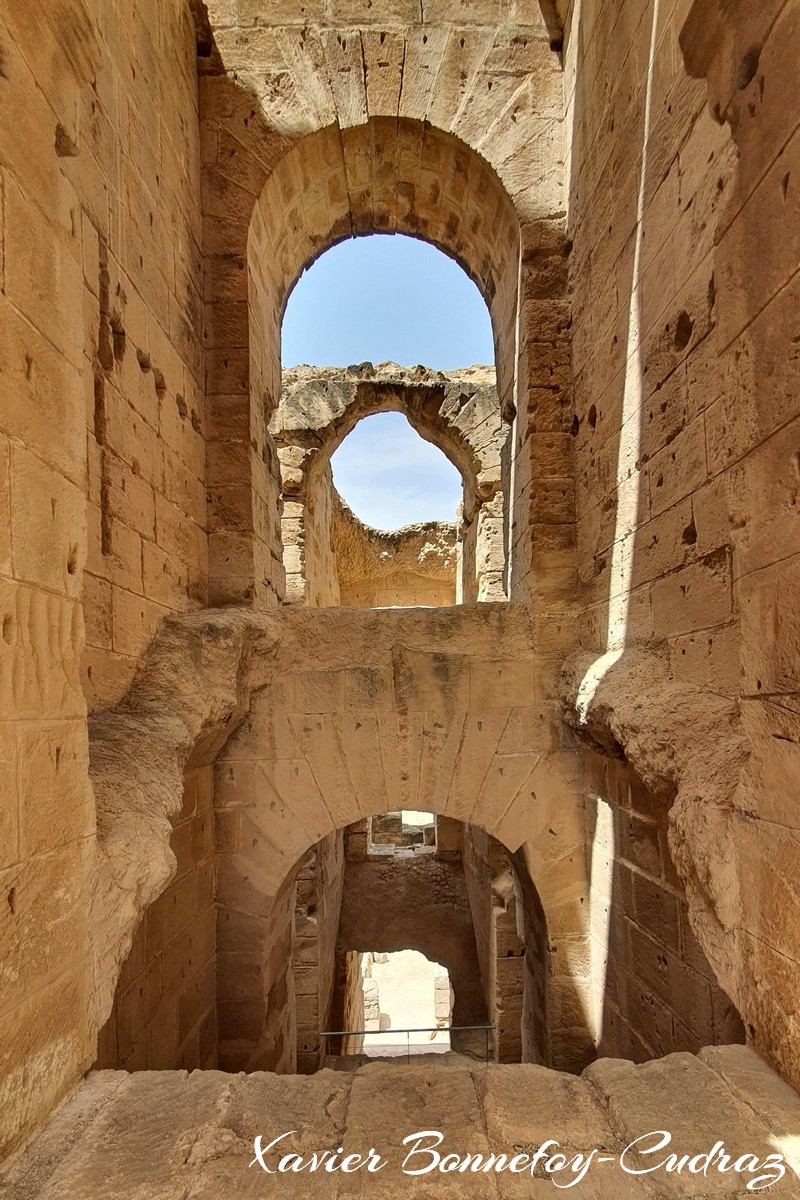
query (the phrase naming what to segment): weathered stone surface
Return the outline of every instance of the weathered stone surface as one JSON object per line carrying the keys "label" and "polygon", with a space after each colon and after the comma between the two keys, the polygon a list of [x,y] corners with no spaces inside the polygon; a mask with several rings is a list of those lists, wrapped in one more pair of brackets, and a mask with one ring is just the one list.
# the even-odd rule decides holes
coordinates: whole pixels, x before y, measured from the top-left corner
{"label": "weathered stone surface", "polygon": [[[133,1194],[143,1200],[180,1195],[227,1200],[228,1197],[258,1197],[271,1185],[290,1195],[547,1196],[574,1175],[469,1170],[410,1175],[403,1172],[405,1156],[415,1147],[402,1140],[423,1129],[442,1132],[441,1155],[532,1155],[551,1139],[568,1159],[597,1150],[608,1160],[594,1160],[575,1192],[588,1200],[610,1200],[611,1196],[739,1199],[750,1175],[656,1173],[648,1176],[625,1175],[618,1163],[624,1149],[636,1137],[665,1125],[675,1131],[675,1150],[701,1154],[719,1140],[735,1155],[774,1152],[773,1129],[794,1127],[796,1098],[749,1050],[714,1049],[707,1059],[721,1074],[689,1055],[673,1056],[642,1067],[607,1060],[595,1065],[581,1080],[532,1066],[471,1066],[454,1054],[410,1063],[372,1062],[352,1072],[320,1070],[313,1078],[228,1075],[211,1071],[92,1074],[22,1157],[0,1172],[2,1200],[120,1200]],[[388,1165],[374,1174],[313,1171],[268,1176],[254,1165],[253,1139],[260,1134],[264,1146],[289,1130],[295,1131],[264,1157],[274,1169],[282,1152],[309,1157],[316,1151],[366,1154],[374,1148]],[[796,1195],[797,1177],[791,1171],[769,1194]],[[406,1171],[431,1161],[421,1153],[405,1161]],[[769,1122],[757,1115],[758,1104],[768,1098]]]}
{"label": "weathered stone surface", "polygon": [[[635,1057],[733,1034],[740,1010],[748,1038],[794,1083],[800,1082],[796,775],[798,696],[798,131],[795,105],[800,22],[792,0],[668,0],[644,5],[562,0],[290,1],[269,12],[251,0],[48,6],[9,0],[0,15],[0,466],[1,943],[2,1151],[23,1143],[86,1070],[122,964],[115,1031],[131,1066],[214,1062],[217,1010],[234,1063],[279,1061],[293,1024],[285,973],[291,950],[292,874],[302,853],[342,824],[414,799],[489,828],[524,861],[541,900],[557,1058],[576,1068],[595,1044]],[[370,371],[337,373],[336,436],[372,387],[448,428],[470,484],[460,565],[481,598],[509,594],[509,611],[380,619],[280,610],[303,568],[296,504],[313,446],[289,439],[278,451],[269,424],[283,406],[279,332],[285,300],[302,269],[338,239],[377,231],[425,237],[464,265],[491,309],[497,384]],[[172,615],[211,603],[239,607],[176,623]],[[98,711],[88,772],[86,706]],[[560,723],[559,700],[588,754]],[[411,537],[400,555],[431,555]],[[436,414],[425,406],[439,386],[446,395]]]}
{"label": "weathered stone surface", "polygon": [[[285,504],[282,528],[289,600],[319,606],[335,603],[371,607],[503,599],[506,559],[502,520],[510,501],[504,490],[502,461],[510,431],[502,422],[493,369],[477,366],[458,372],[435,372],[422,367],[402,368],[392,363],[364,363],[346,370],[298,367],[284,373],[280,402],[269,425],[277,444]],[[391,535],[365,529],[336,494],[329,466],[331,454],[362,417],[385,411],[402,411],[419,434],[440,448],[463,475],[464,497],[457,527],[410,528]]]}

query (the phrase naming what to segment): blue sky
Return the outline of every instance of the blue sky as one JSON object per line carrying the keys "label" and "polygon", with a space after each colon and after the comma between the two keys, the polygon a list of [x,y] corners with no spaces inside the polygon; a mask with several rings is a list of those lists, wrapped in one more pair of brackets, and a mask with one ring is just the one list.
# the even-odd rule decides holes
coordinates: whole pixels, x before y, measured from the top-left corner
{"label": "blue sky", "polygon": [[[477,363],[493,363],[493,344],[489,313],[476,286],[456,263],[428,244],[403,236],[378,235],[344,241],[319,258],[301,277],[289,299],[283,324],[282,355],[284,367],[301,364],[346,366],[366,361],[394,361],[408,367],[419,364],[447,371]],[[336,451],[332,461],[336,486],[356,514],[367,523],[384,530],[423,520],[452,520],[461,497],[461,477],[439,450],[420,438],[401,414],[380,414],[364,419]]]}

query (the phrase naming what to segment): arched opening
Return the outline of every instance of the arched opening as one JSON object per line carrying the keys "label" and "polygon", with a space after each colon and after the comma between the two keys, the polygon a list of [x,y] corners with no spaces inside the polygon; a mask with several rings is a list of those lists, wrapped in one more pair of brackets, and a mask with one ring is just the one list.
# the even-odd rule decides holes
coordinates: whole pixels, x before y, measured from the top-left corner
{"label": "arched opening", "polygon": [[[520,224],[505,188],[487,162],[457,138],[416,120],[378,118],[344,131],[333,125],[302,138],[283,156],[266,179],[250,216],[246,247],[238,248],[247,269],[247,298],[243,311],[221,302],[208,308],[210,353],[207,374],[210,411],[210,595],[212,603],[243,603],[259,608],[283,597],[285,588],[279,511],[280,475],[285,475],[285,462],[278,467],[273,439],[285,427],[276,410],[283,404],[280,341],[281,324],[288,296],[305,267],[342,240],[369,233],[406,233],[437,247],[462,267],[481,293],[492,317],[497,412],[510,421],[516,410],[520,258]],[[209,264],[209,288],[219,272],[221,293],[230,291],[231,250]],[[507,561],[513,539],[511,517],[493,515]],[[506,446],[504,470],[510,481],[512,448]],[[517,471],[515,488],[525,488],[527,473]]]}
{"label": "arched opening", "polygon": [[[550,1062],[547,1010],[547,937],[543,911],[525,863],[479,827],[432,813],[403,811],[374,814],[322,839],[306,853],[297,870],[291,966],[293,987],[284,988],[287,1027],[296,1022],[297,1069],[311,1073],[323,1065],[351,1066],[359,1057],[426,1053],[433,1039],[435,1053],[450,1049],[480,1060]],[[435,1035],[447,1027],[447,1039]]]}
{"label": "arched opening", "polygon": [[358,520],[378,531],[390,532],[411,524],[454,523],[463,500],[463,478],[439,449],[419,436],[402,413],[378,413],[363,418],[331,455],[333,486]]}
{"label": "arched opening", "polygon": [[451,1047],[449,1028],[452,1016],[452,989],[448,969],[415,950],[403,950],[389,953],[377,951],[359,955],[364,1014],[362,1033],[350,1034],[343,1049],[348,1056],[359,1050],[368,1058],[413,1056],[446,1053]]}
{"label": "arched opening", "polygon": [[[365,364],[357,368],[299,368],[285,373],[281,401],[269,427],[278,448],[283,499],[282,533],[287,600],[319,607],[340,603],[368,607],[415,603],[432,604],[506,599],[507,476],[505,469],[510,435],[500,416],[492,370],[478,366],[461,373]],[[338,451],[346,454],[348,434],[359,440],[365,421],[379,413],[405,425],[431,446],[422,447],[428,457],[440,451],[460,478],[461,500],[455,521],[426,523],[383,534],[350,517],[338,498],[330,465]],[[412,463],[402,462],[398,487],[391,488],[376,453],[377,485],[384,512],[402,513],[402,486],[415,485]],[[371,478],[359,462],[357,449],[354,475],[362,485]],[[424,466],[416,477],[421,491],[428,486],[429,474]],[[390,448],[396,462],[397,445]],[[451,504],[457,489],[450,488]]]}
{"label": "arched opening", "polygon": [[[346,239],[319,256],[300,276],[288,300],[283,321],[283,380],[280,403],[271,423],[281,466],[283,502],[282,534],[287,599],[317,607],[332,604],[366,607],[417,605],[440,606],[468,600],[505,599],[507,507],[502,478],[509,431],[501,418],[495,383],[493,338],[489,311],[476,285],[453,259],[419,238],[379,235]],[[352,377],[384,382],[382,393],[353,405],[346,381]]]}
{"label": "arched opening", "polygon": [[310,474],[303,505],[294,497],[285,500],[291,515],[282,522],[288,598],[317,606],[328,604],[373,608],[421,605],[438,607],[452,605],[463,595],[463,548],[469,537],[469,523],[464,520],[464,479],[438,447],[418,435],[402,412],[384,412],[364,417],[344,439],[328,461]]}

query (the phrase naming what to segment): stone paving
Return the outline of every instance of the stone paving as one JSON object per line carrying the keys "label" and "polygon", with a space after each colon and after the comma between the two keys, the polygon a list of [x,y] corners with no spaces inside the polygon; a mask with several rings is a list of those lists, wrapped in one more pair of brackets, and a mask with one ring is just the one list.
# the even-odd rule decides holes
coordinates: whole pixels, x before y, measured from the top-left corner
{"label": "stone paving", "polygon": [[[415,1059],[409,1066],[377,1061],[349,1073],[324,1070],[311,1077],[205,1072],[94,1072],[27,1149],[0,1172],[0,1200],[252,1200],[267,1196],[479,1197],[503,1199],[556,1197],[556,1183],[580,1200],[737,1200],[751,1194],[799,1197],[800,1098],[749,1049],[734,1046],[702,1050],[698,1057],[683,1052],[641,1065],[606,1058],[590,1066],[581,1078],[531,1065],[476,1065],[448,1055],[448,1062]],[[663,1168],[635,1176],[621,1168],[644,1171],[668,1157],[707,1155],[719,1142],[739,1170],[719,1171],[713,1164],[703,1173],[703,1159],[670,1173]],[[658,1130],[670,1130],[672,1145],[648,1156],[627,1149],[635,1139]],[[440,1133],[438,1168],[412,1176],[434,1162],[432,1153],[402,1139],[425,1130]],[[783,1153],[790,1162],[784,1179],[767,1188],[769,1155]],[[506,1155],[506,1170],[472,1170],[476,1155]],[[372,1172],[345,1156],[373,1152],[387,1164]],[[277,1171],[282,1155],[300,1155],[305,1169]],[[260,1134],[263,1162],[275,1173],[268,1174],[254,1156],[254,1139]],[[541,1145],[557,1141],[540,1154],[534,1173],[530,1165]],[[272,1140],[290,1131],[274,1151],[263,1150]],[[308,1160],[329,1151],[314,1173]],[[344,1161],[355,1170],[325,1170]],[[283,1167],[301,1166],[295,1157]]]}

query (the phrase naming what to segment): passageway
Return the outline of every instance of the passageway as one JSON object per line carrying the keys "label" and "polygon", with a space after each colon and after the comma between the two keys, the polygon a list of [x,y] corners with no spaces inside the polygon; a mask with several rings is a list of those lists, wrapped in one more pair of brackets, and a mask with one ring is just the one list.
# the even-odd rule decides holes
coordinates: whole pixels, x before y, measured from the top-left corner
{"label": "passageway", "polygon": [[[796,94],[800,25],[794,0],[101,0],[10,0],[0,5],[0,1151],[0,1200],[255,1200],[273,1180],[248,1168],[256,1135],[293,1128],[297,1152],[384,1142],[388,1152],[423,1119],[465,1149],[508,1151],[553,1135],[577,1153],[599,1146],[614,1156],[646,1129],[671,1129],[679,1154],[695,1155],[724,1137],[736,1154],[796,1153],[800,1117],[800,885],[798,627],[800,140]],[[367,252],[372,237],[436,260],[470,292],[486,339],[464,337],[453,360],[366,347],[351,358],[324,318],[298,324],[328,339],[331,357],[289,355],[288,312],[325,261]],[[338,495],[337,455],[382,421],[406,424],[455,477],[458,508],[369,523]],[[447,1006],[449,1050],[362,1065],[366,1024],[380,1020],[382,956],[414,954],[441,968],[434,1024]],[[749,1195],[739,1176],[619,1177],[608,1167],[586,1199]],[[551,1183],[454,1172],[430,1192],[516,1200]],[[429,334],[459,323],[427,266],[409,277]],[[286,1195],[364,1193],[363,1181],[296,1173]],[[387,1169],[374,1195],[425,1193]],[[376,295],[398,301],[399,272],[379,276]],[[796,1179],[770,1193],[797,1197]]]}
{"label": "passageway", "polygon": [[389,953],[370,952],[362,956],[365,1035],[363,1039],[363,1054],[369,1058],[445,1053],[450,1049],[451,989],[448,970],[415,950],[402,950]]}
{"label": "passageway", "polygon": [[[314,1071],[320,1064],[322,1030],[357,1028],[332,1006],[335,995],[344,1003],[348,954],[418,948],[449,968],[454,988],[454,1023],[496,1026],[495,1057],[580,1071],[599,1051],[643,1059],[689,1046],[742,1038],[738,1017],[693,938],[666,839],[668,800],[653,796],[625,763],[598,764],[598,775],[585,780],[547,688],[546,661],[535,654],[528,611],[503,603],[381,611],[287,606],[274,618],[229,614],[185,618],[165,629],[130,706],[140,730],[153,697],[160,715],[164,689],[174,716],[203,731],[202,746],[218,744],[201,711],[208,694],[204,682],[174,690],[184,670],[216,672],[218,653],[234,673],[240,715],[234,732],[216,715],[224,745],[211,762],[189,762],[172,834],[179,874],[145,914],[119,978],[114,1010],[101,1038],[100,1064],[135,1069],[183,1066]],[[370,825],[383,814],[413,810],[437,813],[435,853],[376,854]],[[103,723],[98,721],[98,797],[119,804],[117,775],[102,749]],[[477,965],[465,948],[451,959],[457,928],[474,941]],[[139,811],[141,793],[128,790],[131,816]],[[119,718],[112,714],[108,737],[118,740]],[[240,658],[230,659],[233,636],[240,639]],[[459,879],[461,901],[454,907],[453,880]]]}

